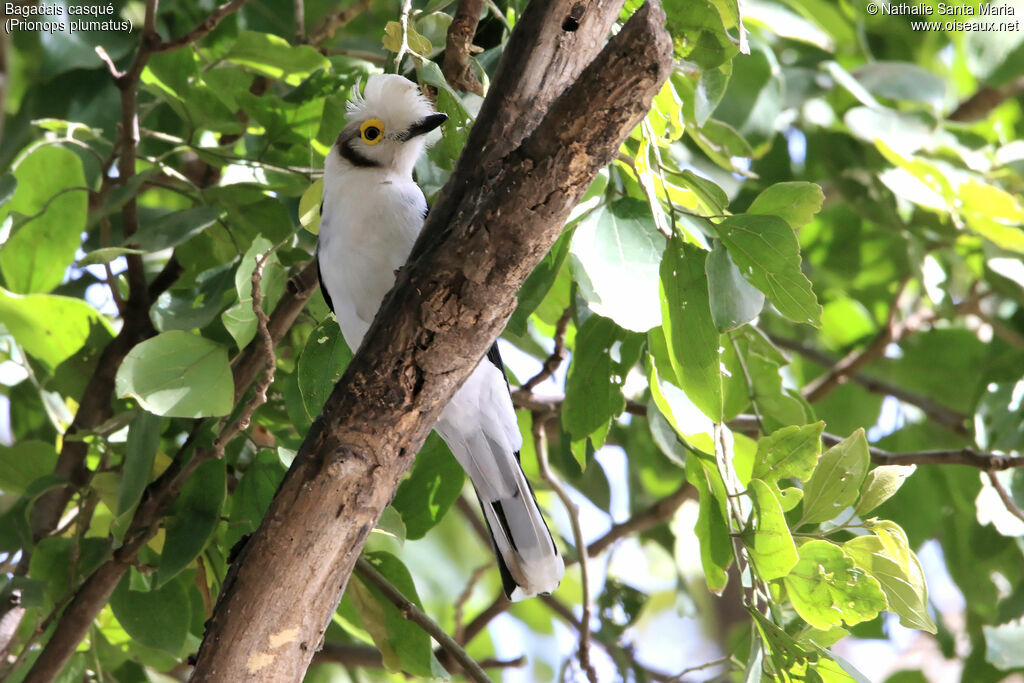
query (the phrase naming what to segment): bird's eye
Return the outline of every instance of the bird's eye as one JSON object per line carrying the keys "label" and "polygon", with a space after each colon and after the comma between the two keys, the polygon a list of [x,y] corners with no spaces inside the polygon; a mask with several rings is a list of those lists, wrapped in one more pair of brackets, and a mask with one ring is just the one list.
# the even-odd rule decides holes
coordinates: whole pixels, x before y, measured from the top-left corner
{"label": "bird's eye", "polygon": [[383,138],[383,131],[384,127],[383,122],[377,119],[369,119],[362,123],[360,128],[362,140],[367,144],[372,145],[378,144]]}

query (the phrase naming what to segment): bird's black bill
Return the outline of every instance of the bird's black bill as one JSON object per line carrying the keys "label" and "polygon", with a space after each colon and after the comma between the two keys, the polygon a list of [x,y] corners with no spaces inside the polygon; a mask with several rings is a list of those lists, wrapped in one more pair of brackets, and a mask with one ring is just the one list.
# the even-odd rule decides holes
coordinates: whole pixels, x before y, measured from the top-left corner
{"label": "bird's black bill", "polygon": [[447,120],[448,116],[442,113],[437,113],[428,116],[415,123],[400,135],[400,139],[404,141],[427,133],[435,129]]}

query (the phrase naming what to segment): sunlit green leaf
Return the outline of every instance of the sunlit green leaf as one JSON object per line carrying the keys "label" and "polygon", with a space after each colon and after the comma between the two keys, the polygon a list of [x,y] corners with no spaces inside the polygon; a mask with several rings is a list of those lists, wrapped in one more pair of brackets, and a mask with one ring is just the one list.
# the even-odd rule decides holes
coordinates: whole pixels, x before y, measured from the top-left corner
{"label": "sunlit green leaf", "polygon": [[842,623],[850,626],[872,619],[887,606],[885,596],[877,580],[855,565],[854,561],[838,546],[824,540],[811,540],[799,547],[799,561],[783,580],[792,603],[798,614],[816,629],[827,630]]}
{"label": "sunlit green leaf", "polygon": [[[9,290],[20,293],[49,292],[61,282],[66,268],[73,260],[86,224],[88,201],[82,162],[75,153],[62,147],[49,145],[38,148],[22,160],[14,171],[16,183],[12,198],[0,210],[0,223],[8,214],[13,219],[10,237],[0,247],[0,271]],[[7,192],[12,187],[8,181]]]}
{"label": "sunlit green leaf", "polygon": [[889,610],[900,616],[901,623],[906,627],[919,629],[935,633],[937,628],[928,613],[928,598],[925,577],[917,557],[911,553],[902,561],[889,554],[878,536],[866,535],[856,537],[844,543],[843,548],[859,567],[863,569],[878,581],[886,597]]}
{"label": "sunlit green leaf", "polygon": [[877,467],[868,472],[860,495],[860,499],[855,506],[855,511],[859,516],[870,512],[894,495],[903,483],[916,469],[916,465],[906,466],[889,465]]}
{"label": "sunlit green leaf", "polygon": [[821,188],[817,184],[806,182],[782,182],[769,186],[756,197],[748,209],[748,214],[773,215],[783,218],[794,229],[798,229],[808,223],[821,208],[824,198]]}
{"label": "sunlit green leaf", "polygon": [[821,308],[806,276],[801,272],[799,246],[792,229],[787,222],[775,216],[746,214],[728,217],[716,226],[719,235],[739,269],[752,284],[765,293],[781,314],[795,322],[820,326]]}
{"label": "sunlit green leaf", "polygon": [[724,484],[716,469],[697,457],[688,457],[685,464],[687,479],[698,490],[699,510],[697,522],[694,529],[700,544],[701,560],[708,589],[717,594],[721,594],[728,582],[727,569],[733,562],[732,545],[729,526],[725,512],[725,491]]}
{"label": "sunlit green leaf", "polygon": [[721,377],[720,342],[712,318],[708,296],[708,282],[705,272],[705,261],[707,253],[676,238],[670,241],[661,264],[661,281],[663,326],[670,360],[677,379],[689,398],[712,420],[721,421],[723,414],[723,402]]}
{"label": "sunlit green leaf", "polygon": [[421,538],[442,518],[461,493],[464,481],[463,470],[441,438],[432,432],[416,457],[410,474],[399,487],[392,502],[393,508],[400,513],[405,524],[406,538],[413,540]]}
{"label": "sunlit green leaf", "polygon": [[812,476],[804,486],[803,522],[808,523],[824,522],[832,519],[846,508],[854,504],[859,494],[870,463],[870,457],[864,431],[860,428],[851,436],[822,454]]}
{"label": "sunlit green leaf", "polygon": [[797,549],[786,522],[782,507],[769,485],[759,479],[752,479],[749,484],[749,490],[757,517],[756,521],[751,531],[752,539],[745,539],[755,569],[762,580],[769,581],[785,577],[798,561]]}
{"label": "sunlit green leaf", "polygon": [[132,396],[148,411],[158,415],[170,417],[199,417],[225,415],[233,408],[234,386],[225,348],[205,338],[180,331],[173,331],[160,334],[134,347],[117,371],[116,391],[119,396]]}
{"label": "sunlit green leaf", "polygon": [[580,287],[581,294],[595,313],[610,318],[624,328],[639,332],[645,332],[661,323],[661,312],[657,305],[658,268],[666,241],[658,232],[648,206],[643,202],[627,199],[596,210],[575,229],[570,248],[574,276]]}

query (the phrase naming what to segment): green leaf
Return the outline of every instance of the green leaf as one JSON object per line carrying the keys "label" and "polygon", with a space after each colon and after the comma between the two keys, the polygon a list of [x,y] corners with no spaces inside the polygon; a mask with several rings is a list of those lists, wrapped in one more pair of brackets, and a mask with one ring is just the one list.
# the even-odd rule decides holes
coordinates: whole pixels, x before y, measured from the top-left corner
{"label": "green leaf", "polygon": [[690,399],[713,421],[723,420],[723,399],[721,375],[720,340],[713,322],[708,297],[708,282],[705,272],[706,252],[675,238],[670,241],[661,264],[661,298],[664,332],[671,364],[680,385]]}
{"label": "green leaf", "polygon": [[14,174],[7,172],[0,175],[0,209],[14,196],[17,187],[17,179]]}
{"label": "green leaf", "polygon": [[876,467],[867,474],[855,511],[860,517],[870,512],[894,495],[903,483],[916,469],[916,465],[907,466],[890,465]]}
{"label": "green leaf", "polygon": [[716,240],[711,252],[707,257],[705,267],[708,284],[709,305],[714,323],[720,333],[737,328],[753,320],[761,313],[765,300],[765,295],[746,281],[733,261],[723,243]]}
{"label": "green leaf", "polygon": [[798,554],[793,538],[787,525],[781,504],[770,486],[760,479],[752,479],[748,487],[757,517],[752,534],[752,541],[748,536],[744,540],[750,553],[755,570],[762,580],[769,581],[781,578],[787,575],[798,562]]}
{"label": "green leaf", "polygon": [[717,595],[721,595],[728,582],[727,569],[733,562],[732,543],[728,522],[724,507],[726,496],[724,483],[714,466],[709,466],[699,457],[695,457],[691,454],[686,460],[685,468],[687,481],[694,485],[698,492],[699,512],[694,530],[700,544],[701,561],[708,589]]}
{"label": "green leaf", "polygon": [[790,425],[777,430],[759,440],[752,475],[769,483],[775,483],[784,478],[790,478],[805,482],[812,474],[817,464],[821,446],[820,439],[825,424],[821,421],[807,425]]}
{"label": "green leaf", "polygon": [[76,355],[89,343],[102,347],[112,336],[109,324],[101,314],[83,300],[67,297],[43,294],[17,295],[0,287],[0,318],[7,330],[27,353],[42,364],[51,375],[61,363]]}
{"label": "green leaf", "polygon": [[907,556],[901,560],[893,557],[878,536],[867,535],[855,537],[842,546],[855,563],[878,581],[886,597],[889,610],[899,615],[901,623],[906,627],[924,630],[934,634],[938,631],[927,610],[928,600],[925,576],[916,555],[908,551]]}
{"label": "green leaf", "polygon": [[123,514],[132,508],[139,500],[152,475],[152,468],[158,450],[163,422],[161,418],[141,409],[133,419],[130,425],[125,446],[125,453],[121,479],[118,492],[117,515]]}
{"label": "green leaf", "polygon": [[567,230],[559,237],[546,255],[527,278],[517,295],[518,305],[508,324],[513,333],[522,335],[528,333],[527,322],[529,317],[540,305],[551,289],[562,267],[569,252],[569,247],[573,234],[572,230]]}
{"label": "green leaf", "polygon": [[916,101],[932,105],[936,110],[943,104],[946,93],[946,83],[945,79],[918,65],[905,62],[874,61],[853,71],[852,75],[873,95],[901,101]]}
{"label": "green leaf", "polygon": [[226,415],[233,409],[234,384],[225,348],[210,340],[181,331],[169,331],[136,345],[129,353],[117,372],[116,385],[117,396],[133,396],[145,410],[160,416],[193,418]]}
{"label": "green leaf", "polygon": [[221,211],[207,207],[199,207],[180,211],[175,211],[159,218],[151,223],[143,224],[137,232],[125,239],[125,245],[147,252],[154,252],[173,247],[190,239],[215,223],[222,215]]}
{"label": "green leaf", "polygon": [[607,425],[612,418],[620,414],[625,409],[626,401],[622,391],[625,373],[620,373],[611,355],[613,350],[623,338],[623,332],[612,320],[592,314],[577,332],[575,345],[566,383],[566,395],[562,412],[562,424],[575,441],[583,439]]}
{"label": "green leaf", "polygon": [[838,546],[823,540],[811,540],[799,547],[799,561],[783,580],[789,597],[797,613],[812,626],[823,631],[844,623],[850,626],[875,618],[887,605],[885,596],[877,580],[855,565],[854,561]]}
{"label": "green leaf", "polygon": [[[431,640],[424,630],[405,617],[399,609],[376,588],[355,574],[350,581],[346,595],[350,598],[365,628],[370,634],[383,657],[385,667],[392,672],[403,672],[412,676],[433,678],[442,674],[442,669],[433,654]],[[422,608],[422,604],[409,571],[397,557],[385,552],[374,552],[363,555],[378,571],[410,601]]]}
{"label": "green leaf", "polygon": [[410,474],[400,485],[392,502],[393,507],[401,514],[406,530],[406,538],[414,540],[421,538],[438,523],[461,493],[464,481],[464,473],[445,443],[436,433],[432,432],[416,457]]}
{"label": "green leaf", "polygon": [[298,384],[305,410],[309,417],[313,418],[319,415],[328,398],[347,367],[353,356],[343,337],[336,321],[328,316],[310,333],[298,362],[297,371]]}
{"label": "green leaf", "polygon": [[674,39],[675,56],[695,63],[702,69],[712,69],[732,59],[739,51],[727,33],[718,9],[709,0],[670,0],[665,7],[668,20],[667,26]]}
{"label": "green leaf", "polygon": [[290,85],[296,86],[319,69],[332,70],[329,61],[312,47],[307,45],[291,46],[285,39],[272,34],[247,31],[241,31],[232,47],[224,57],[227,61],[244,66],[272,79],[283,80]]}
{"label": "green leaf", "polygon": [[795,230],[809,223],[820,209],[824,200],[824,195],[820,187],[814,183],[800,181],[798,182],[782,182],[771,185],[757,196],[747,210],[747,214],[774,215],[782,218]]}
{"label": "green leaf", "polygon": [[960,186],[959,191],[965,216],[971,229],[1000,247],[1024,255],[1024,231],[1021,227],[1024,222],[1024,207],[1015,196],[995,186],[972,181]]}
{"label": "green leaf", "polygon": [[696,194],[701,205],[711,214],[719,214],[725,211],[729,204],[728,195],[714,182],[698,175],[689,170],[684,170],[680,176],[682,184],[689,188]]}
{"label": "green leaf", "polygon": [[23,440],[8,446],[0,444],[0,488],[6,494],[23,494],[31,482],[53,471],[57,460],[57,454],[53,444],[35,440]]}
{"label": "green leaf", "polygon": [[300,224],[311,233],[315,235],[319,233],[320,222],[321,218],[320,213],[320,208],[322,203],[323,185],[323,179],[318,177],[302,195],[300,199],[298,212]]}
{"label": "green leaf", "polygon": [[[221,315],[222,322],[235,341],[239,349],[243,348],[255,337],[257,330],[257,320],[253,307],[251,278],[258,260],[273,249],[273,245],[261,236],[257,236],[242,258],[235,275],[235,285],[239,300]],[[281,265],[276,253],[270,253],[266,259],[260,283],[260,291],[263,297],[263,311],[270,312],[283,293],[287,280],[287,273]]]}
{"label": "green leaf", "polygon": [[80,267],[91,265],[108,263],[121,256],[132,254],[142,254],[147,252],[140,249],[121,247],[107,247],[105,248],[95,249],[76,261],[76,264]]}
{"label": "green leaf", "polygon": [[800,270],[800,250],[795,234],[787,222],[776,216],[747,215],[729,216],[716,226],[720,237],[728,249],[733,260],[751,283],[766,294],[781,314],[793,321],[819,326],[822,310],[811,288],[810,282]]}
{"label": "green leaf", "polygon": [[47,145],[38,148],[20,162],[14,173],[17,185],[11,200],[0,209],[0,221],[9,214],[14,220],[10,236],[0,249],[0,268],[7,288],[18,293],[48,292],[61,283],[67,266],[72,262],[86,224],[88,205],[85,176],[80,158],[73,152],[62,147]]}
{"label": "green leaf", "polygon": [[50,490],[68,485],[67,479],[51,472],[31,482],[27,487],[24,494],[0,515],[0,552],[12,553],[30,546],[34,543],[33,535],[29,525],[29,513],[35,501],[41,496]]}
{"label": "green leaf", "polygon": [[210,460],[199,465],[183,486],[180,494],[174,505],[173,513],[166,525],[166,536],[155,580],[155,587],[160,589],[190,564],[203,549],[219,523],[221,510],[226,494],[226,478],[224,462],[220,460]]}
{"label": "green leaf", "polygon": [[59,603],[110,556],[111,544],[107,539],[93,538],[76,538],[55,536],[42,539],[32,552],[29,574],[31,578],[39,581],[44,585],[46,603],[49,608]]}
{"label": "green leaf", "polygon": [[110,599],[110,606],[115,616],[129,636],[143,645],[176,655],[180,654],[185,644],[191,618],[191,604],[184,586],[181,581],[172,581],[159,589],[147,591],[131,590],[130,574],[126,573],[117,586]]}
{"label": "green leaf", "polygon": [[[407,26],[406,37],[406,44],[409,50],[423,57],[429,57],[434,49],[429,40],[418,32],[411,26]],[[382,40],[383,47],[390,52],[397,53],[402,49],[402,25],[396,21],[389,21],[385,26],[385,35]]]}
{"label": "green leaf", "polygon": [[802,523],[816,523],[831,520],[844,509],[854,504],[858,496],[870,463],[870,456],[863,428],[859,429],[849,437],[822,454],[817,467],[804,487],[804,502]]}
{"label": "green leaf", "polygon": [[262,451],[246,469],[244,475],[231,496],[230,522],[223,547],[231,548],[244,536],[255,531],[259,526],[268,509],[280,483],[284,477],[285,471],[277,454],[272,451]]}
{"label": "green leaf", "polygon": [[665,238],[657,231],[648,203],[633,199],[623,199],[596,210],[580,223],[573,234],[570,250],[573,275],[580,288],[580,293],[594,312],[613,320],[625,329],[644,332],[662,323],[657,297],[658,269],[665,246]]}

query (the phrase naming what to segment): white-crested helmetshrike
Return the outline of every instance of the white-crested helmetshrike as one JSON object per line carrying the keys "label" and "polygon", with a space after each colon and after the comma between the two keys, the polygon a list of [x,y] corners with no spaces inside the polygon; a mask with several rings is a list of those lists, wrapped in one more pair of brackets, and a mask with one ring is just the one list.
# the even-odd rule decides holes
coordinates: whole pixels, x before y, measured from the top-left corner
{"label": "white-crested helmetshrike", "polygon": [[[412,179],[412,169],[425,147],[424,135],[442,125],[447,115],[437,113],[415,84],[399,75],[373,75],[368,78],[363,94],[354,89],[348,107],[347,123],[325,161],[323,196],[317,257],[323,294],[336,316],[345,340],[353,350],[358,348],[385,296],[394,284],[395,273],[406,261],[423,224],[428,209],[424,194]],[[564,566],[518,460],[522,440],[498,348],[495,344],[447,405],[435,427],[469,477],[479,497],[491,535],[506,594],[514,601],[556,589],[564,573]]]}

